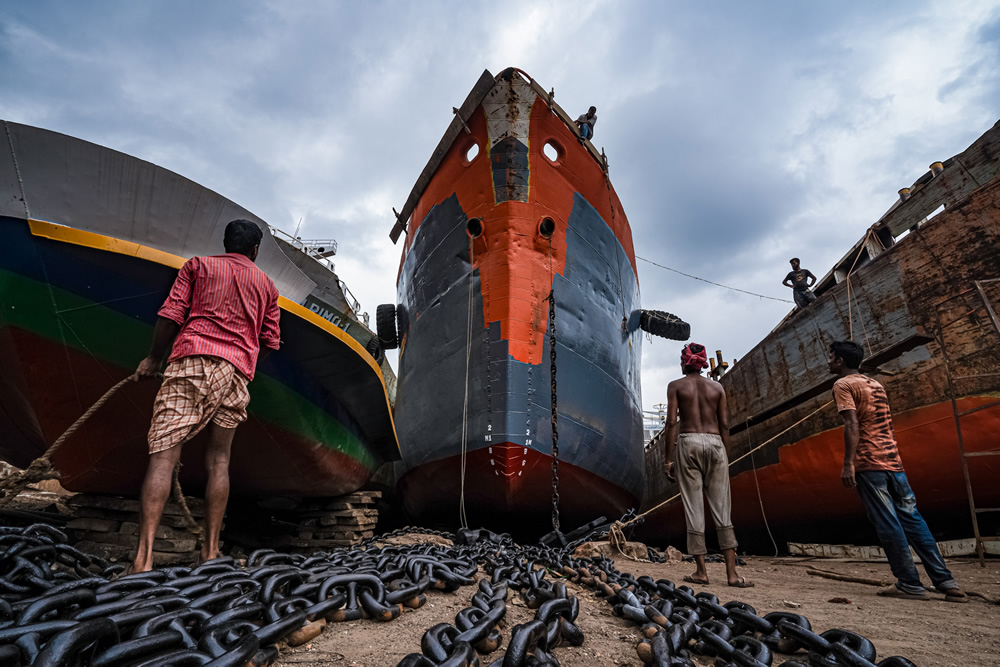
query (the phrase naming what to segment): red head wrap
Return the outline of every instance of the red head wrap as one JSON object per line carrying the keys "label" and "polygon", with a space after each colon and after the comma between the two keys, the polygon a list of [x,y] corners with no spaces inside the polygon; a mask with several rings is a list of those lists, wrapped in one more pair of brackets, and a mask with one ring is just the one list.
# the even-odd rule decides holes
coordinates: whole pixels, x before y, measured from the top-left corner
{"label": "red head wrap", "polygon": [[681,362],[683,366],[694,368],[700,371],[708,366],[706,347],[696,343],[690,343],[683,348],[681,355]]}

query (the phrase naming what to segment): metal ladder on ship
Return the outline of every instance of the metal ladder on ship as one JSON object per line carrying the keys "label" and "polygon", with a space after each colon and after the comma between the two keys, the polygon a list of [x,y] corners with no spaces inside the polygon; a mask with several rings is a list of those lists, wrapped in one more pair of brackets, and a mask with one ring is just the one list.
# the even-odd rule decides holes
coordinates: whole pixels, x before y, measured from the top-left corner
{"label": "metal ladder on ship", "polygon": [[[1000,406],[1000,399],[967,409],[959,410],[957,382],[971,381],[975,386],[961,394],[966,395],[981,388],[991,393],[995,392],[996,381],[991,388],[989,378],[1000,378],[1000,319],[987,292],[991,288],[996,293],[1000,278],[974,281],[974,287],[963,291],[937,304],[938,326],[937,337],[947,377],[949,394],[957,437],[958,449],[968,500],[975,541],[975,548],[981,567],[985,567],[986,546],[980,531],[978,516],[983,513],[1000,511],[1000,507],[977,507],[969,469],[969,459],[1000,455],[1000,449],[970,452],[966,450],[962,427],[962,418],[982,411]],[[994,357],[993,372],[983,373],[954,373],[965,365],[972,356],[981,357],[984,352]],[[992,322],[993,332],[984,331],[982,312]],[[949,344],[949,334],[952,339],[963,341],[954,346]],[[982,369],[982,363],[972,365],[977,371]],[[969,350],[967,354],[955,355],[963,349]],[[963,337],[956,332],[963,329],[967,335]]]}

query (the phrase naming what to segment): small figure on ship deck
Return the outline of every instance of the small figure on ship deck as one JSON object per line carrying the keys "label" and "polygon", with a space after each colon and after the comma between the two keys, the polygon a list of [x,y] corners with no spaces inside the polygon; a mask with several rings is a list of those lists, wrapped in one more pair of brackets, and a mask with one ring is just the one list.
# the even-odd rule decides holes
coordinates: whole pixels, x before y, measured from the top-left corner
{"label": "small figure on ship deck", "polygon": [[804,309],[816,299],[815,295],[810,289],[815,283],[817,279],[809,270],[800,268],[800,262],[799,258],[792,258],[790,262],[792,269],[786,276],[781,284],[793,288],[793,298],[796,305],[799,309]]}
{"label": "small figure on ship deck", "polygon": [[257,361],[280,344],[278,291],[271,279],[255,264],[263,234],[255,222],[235,219],[225,227],[224,238],[225,255],[190,258],[181,268],[166,300],[159,311],[149,355],[140,362],[136,372],[137,379],[156,378],[168,349],[172,351],[154,405],[148,440],[150,456],[141,497],[138,551],[130,570],[140,572],[151,570],[154,536],[171,489],[173,471],[180,458],[182,446],[207,426],[209,433],[204,460],[207,472],[205,526],[201,549],[202,561],[219,557],[219,536],[229,493],[229,469],[230,451],[236,427],[247,418],[246,408],[250,399],[246,384],[253,379]]}
{"label": "small figure on ship deck", "polygon": [[[731,520],[731,502],[727,450],[729,433],[726,397],[723,386],[700,375],[708,365],[705,347],[692,342],[682,349],[681,366],[685,377],[668,383],[668,403],[665,428],[666,434],[665,475],[674,481],[674,467],[682,499],[687,527],[687,550],[696,560],[696,573],[684,577],[684,581],[704,585],[709,583],[705,562],[706,555],[704,493],[716,527],[720,547],[724,553],[728,584],[735,587],[752,587],[753,583],[738,575],[736,568],[736,540]],[[673,457],[676,441],[676,465]]]}
{"label": "small figure on ship deck", "polygon": [[581,114],[575,121],[580,132],[580,139],[581,143],[586,140],[592,139],[594,135],[594,127],[597,121],[596,107],[590,106],[586,114]]}
{"label": "small figure on ship deck", "polygon": [[933,584],[949,601],[967,602],[968,598],[961,590],[947,567],[935,541],[917,508],[915,495],[910,487],[899,456],[886,391],[879,382],[860,373],[859,368],[864,356],[863,348],[853,341],[838,341],[831,344],[828,365],[831,372],[839,377],[833,386],[833,395],[844,424],[844,461],[841,477],[844,486],[857,489],[868,516],[875,528],[897,583],[877,593],[883,596],[923,600],[930,598],[921,581],[910,552],[910,546],[920,558]]}

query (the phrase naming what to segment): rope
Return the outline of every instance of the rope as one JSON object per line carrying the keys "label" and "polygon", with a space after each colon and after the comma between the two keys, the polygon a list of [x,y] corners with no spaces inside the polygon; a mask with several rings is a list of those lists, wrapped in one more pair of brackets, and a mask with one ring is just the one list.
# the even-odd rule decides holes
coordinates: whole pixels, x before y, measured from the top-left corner
{"label": "rope", "polygon": [[560,497],[559,492],[559,478],[558,467],[559,463],[557,393],[556,312],[554,290],[554,275],[552,261],[553,252],[551,238],[549,238],[549,251],[548,255],[550,275],[549,284],[550,288],[549,301],[549,336],[550,358],[550,385],[552,456],[552,526],[554,531],[559,532],[561,528],[559,510]]}
{"label": "rope", "polygon": [[0,501],[0,508],[5,507],[30,484],[51,479],[59,479],[61,474],[51,465],[51,459],[66,441],[98,410],[124,385],[134,380],[134,376],[130,375],[116,384],[110,389],[82,415],[53,443],[43,455],[35,459],[25,470],[14,473],[0,484],[0,489],[5,492]]}
{"label": "rope", "polygon": [[[16,472],[0,482],[0,489],[4,494],[0,499],[0,508],[6,507],[10,503],[31,484],[51,479],[60,479],[60,473],[51,465],[51,459],[69,438],[120,389],[127,384],[136,380],[136,375],[130,375],[117,383],[104,394],[67,429],[46,451],[43,455],[37,458],[24,470]],[[180,461],[174,469],[172,487],[174,499],[180,506],[189,531],[199,536],[203,535],[203,530],[190,512],[179,481]]]}
{"label": "rope", "polygon": [[470,236],[469,246],[470,252],[470,263],[468,292],[466,351],[466,359],[461,443],[460,466],[460,493],[459,518],[461,527],[466,529],[469,527],[466,513],[464,491],[465,485],[467,454],[469,385],[473,312],[474,254],[474,247],[475,239]]}
{"label": "rope", "polygon": [[619,553],[627,558],[636,562],[647,563],[653,563],[650,560],[634,556],[624,551],[622,547],[627,545],[627,539],[624,534],[622,528],[636,519],[633,519],[624,524],[617,520],[609,529],[608,537],[610,542]]}
{"label": "rope", "polygon": [[663,269],[677,273],[686,277],[701,281],[712,285],[754,296],[761,298],[787,303],[794,303],[794,301],[779,298],[760,294],[718,283],[665,266],[644,258],[637,255],[635,259],[643,261]]}
{"label": "rope", "polygon": [[751,463],[753,467],[754,479],[760,507],[764,524],[775,550],[775,557],[778,557],[778,547],[771,531],[770,530],[763,504],[759,484],[755,462],[751,453]]}
{"label": "rope", "polygon": [[172,482],[172,490],[175,501],[181,508],[186,525],[187,530],[199,537],[203,537],[204,533],[203,529],[194,518],[188,506],[179,481],[179,473],[182,465],[179,460],[174,468]]}
{"label": "rope", "polygon": [[[835,401],[831,400],[796,422],[728,464],[731,467],[743,459],[772,442],[792,429],[831,405]],[[621,532],[624,528],[680,498],[680,493],[675,495],[660,503],[654,507],[636,516],[626,522],[616,521],[609,530],[609,537],[618,533],[623,541],[624,536]],[[613,539],[618,539],[617,536]]]}
{"label": "rope", "polygon": [[559,532],[560,528],[559,503],[560,502],[558,469],[559,463],[558,433],[557,383],[556,318],[554,286],[549,296],[549,316],[550,332],[549,336],[550,348],[551,408],[552,466],[552,526],[554,531]]}
{"label": "rope", "polygon": [[853,313],[850,278],[856,265],[865,249],[865,245],[872,232],[871,227],[866,234],[860,246],[859,251],[846,276],[849,317],[849,338],[853,341]]}

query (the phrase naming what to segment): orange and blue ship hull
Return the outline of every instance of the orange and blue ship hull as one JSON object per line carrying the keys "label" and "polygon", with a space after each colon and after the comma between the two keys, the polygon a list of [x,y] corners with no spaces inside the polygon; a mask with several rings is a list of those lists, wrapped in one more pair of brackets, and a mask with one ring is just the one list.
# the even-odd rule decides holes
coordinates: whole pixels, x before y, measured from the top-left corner
{"label": "orange and blue ship hull", "polygon": [[[513,530],[545,530],[552,524],[553,457],[557,443],[559,508],[563,526],[573,527],[603,514],[611,518],[638,504],[644,478],[641,439],[639,292],[630,227],[601,158],[589,143],[582,143],[564,113],[525,74],[510,68],[494,78],[486,72],[463,106],[400,217],[408,222],[397,286],[400,349],[396,419],[403,460],[397,464],[398,486],[406,512],[418,521],[457,524],[462,498],[469,522],[476,525],[500,525]],[[557,438],[553,441],[553,382],[557,382]],[[553,323],[556,359],[550,359]]]}

